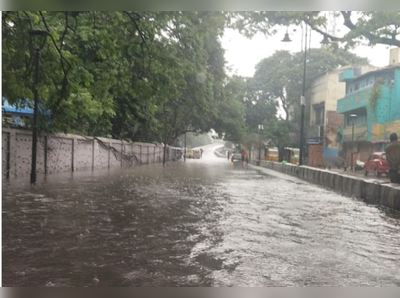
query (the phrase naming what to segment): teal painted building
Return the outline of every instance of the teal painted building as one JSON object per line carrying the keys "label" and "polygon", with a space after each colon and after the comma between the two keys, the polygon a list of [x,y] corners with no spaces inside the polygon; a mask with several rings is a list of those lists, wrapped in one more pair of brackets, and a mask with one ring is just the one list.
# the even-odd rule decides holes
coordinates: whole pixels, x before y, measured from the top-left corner
{"label": "teal painted building", "polygon": [[[337,113],[344,115],[345,122],[344,127],[338,129],[338,140],[343,146],[346,158],[348,161],[348,155],[345,151],[353,150],[353,159],[367,160],[370,154],[375,151],[383,151],[389,142],[389,134],[396,131],[400,136],[400,64],[396,64],[357,76],[357,69],[348,69],[342,72],[339,76],[339,81],[346,82],[346,96],[337,102]],[[352,114],[358,116],[355,118],[350,117]],[[353,130],[353,120],[354,122],[354,133]]]}

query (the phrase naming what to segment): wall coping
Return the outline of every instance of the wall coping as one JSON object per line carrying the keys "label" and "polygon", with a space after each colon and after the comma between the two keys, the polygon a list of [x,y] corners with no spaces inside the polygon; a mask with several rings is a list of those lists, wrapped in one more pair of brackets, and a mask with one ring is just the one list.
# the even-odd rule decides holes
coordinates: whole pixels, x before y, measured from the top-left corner
{"label": "wall coping", "polygon": [[[92,141],[96,139],[99,140],[104,143],[124,144],[127,145],[131,144],[134,145],[141,145],[151,147],[164,147],[164,145],[160,143],[155,143],[135,142],[131,142],[117,139],[113,139],[101,137],[96,137],[84,136],[76,134],[62,133],[45,133],[41,132],[40,135],[43,136],[47,136],[55,138],[73,139],[80,140]],[[2,127],[2,132],[11,133],[13,132],[18,133],[32,135],[32,130],[28,129],[8,128]]]}

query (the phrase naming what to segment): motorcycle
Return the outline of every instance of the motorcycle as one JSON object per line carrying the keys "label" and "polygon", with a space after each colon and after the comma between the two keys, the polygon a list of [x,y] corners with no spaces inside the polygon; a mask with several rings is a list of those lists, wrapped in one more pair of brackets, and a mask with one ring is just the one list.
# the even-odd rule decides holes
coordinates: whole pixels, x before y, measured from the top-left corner
{"label": "motorcycle", "polygon": [[364,171],[364,162],[360,161],[361,160],[356,160],[356,164],[354,168],[354,169],[356,172],[360,172]]}

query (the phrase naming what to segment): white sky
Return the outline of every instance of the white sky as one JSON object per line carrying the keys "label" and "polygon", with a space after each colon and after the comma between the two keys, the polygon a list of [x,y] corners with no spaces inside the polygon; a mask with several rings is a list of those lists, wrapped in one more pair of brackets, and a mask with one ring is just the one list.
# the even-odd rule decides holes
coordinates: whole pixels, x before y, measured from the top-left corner
{"label": "white sky", "polygon": [[[293,41],[289,43],[281,42],[286,31],[284,27],[276,35],[267,37],[260,33],[250,39],[243,36],[235,30],[231,29],[226,29],[222,41],[222,45],[225,50],[225,57],[227,64],[234,71],[226,71],[230,75],[235,74],[250,77],[254,74],[256,65],[261,59],[271,56],[276,50],[288,50],[292,52],[297,52],[301,50],[301,28],[299,27],[296,32],[293,32],[294,27],[289,29],[290,37]],[[379,45],[372,47],[360,46],[351,51],[361,57],[367,57],[372,65],[381,67],[389,65],[389,59],[390,47],[386,45]],[[311,48],[321,48],[320,42],[323,36],[313,30],[311,37]]]}

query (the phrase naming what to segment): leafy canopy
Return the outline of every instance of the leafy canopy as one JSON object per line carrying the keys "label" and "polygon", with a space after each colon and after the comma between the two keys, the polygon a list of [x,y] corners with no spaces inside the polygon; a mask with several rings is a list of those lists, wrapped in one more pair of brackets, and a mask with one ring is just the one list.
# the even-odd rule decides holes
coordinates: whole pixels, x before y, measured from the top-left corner
{"label": "leafy canopy", "polygon": [[[332,11],[328,12],[324,11],[250,11],[248,12],[235,12],[231,13],[232,25],[248,36],[252,36],[258,32],[263,32],[268,35],[274,35],[280,26],[298,25],[302,22],[306,23],[315,31],[319,33],[335,44],[350,48],[360,44],[366,44],[370,45],[383,44],[400,47],[400,11]],[[343,30],[339,33],[331,34],[328,29],[329,21],[335,18],[338,24],[343,24],[347,30]]]}

